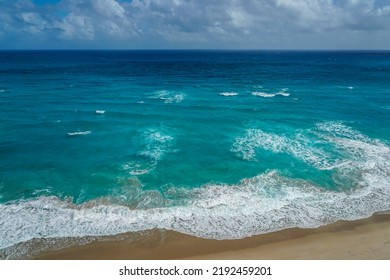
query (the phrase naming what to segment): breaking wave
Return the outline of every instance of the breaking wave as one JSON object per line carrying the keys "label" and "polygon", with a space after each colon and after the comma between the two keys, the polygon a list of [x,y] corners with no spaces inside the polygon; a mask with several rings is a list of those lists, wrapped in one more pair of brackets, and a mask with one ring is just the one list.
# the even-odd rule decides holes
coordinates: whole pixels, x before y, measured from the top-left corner
{"label": "breaking wave", "polygon": [[[233,185],[210,183],[195,189],[189,189],[176,186],[163,187],[161,192],[144,190],[142,186],[130,185],[127,192],[122,192],[119,196],[91,201],[79,205],[50,196],[44,196],[34,199],[16,201],[0,205],[0,249],[35,238],[101,236],[155,229],[168,229],[204,238],[223,239],[236,239],[292,227],[313,228],[340,220],[353,220],[369,216],[376,212],[390,210],[390,148],[388,144],[368,137],[342,123],[336,122],[325,122],[290,136],[268,133],[258,129],[249,129],[234,142],[232,149],[236,154],[246,160],[256,159],[256,149],[265,149],[277,153],[287,153],[320,169],[332,169],[335,175],[350,179],[354,182],[355,186],[347,191],[332,191],[309,181],[285,176],[276,170],[269,171],[250,178],[246,178]],[[145,132],[150,142],[169,148],[173,137],[152,130]],[[329,145],[343,156],[343,161],[338,161],[331,157],[322,144]],[[158,158],[163,154],[150,145],[150,150],[144,153],[151,158]],[[307,139],[314,136],[315,145]]]}

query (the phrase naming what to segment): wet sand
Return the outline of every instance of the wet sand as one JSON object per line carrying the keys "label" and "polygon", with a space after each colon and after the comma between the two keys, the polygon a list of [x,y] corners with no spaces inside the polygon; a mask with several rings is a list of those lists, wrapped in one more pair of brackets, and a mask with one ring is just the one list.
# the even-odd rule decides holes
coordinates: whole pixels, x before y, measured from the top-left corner
{"label": "wet sand", "polygon": [[313,229],[302,229],[294,228],[247,238],[239,240],[210,240],[198,238],[171,231],[156,230],[140,233],[131,233],[118,235],[112,240],[96,240],[84,245],[75,246],[64,249],[43,252],[32,258],[39,259],[67,259],[76,260],[87,259],[92,260],[101,259],[105,260],[112,259],[154,259],[158,260],[169,259],[263,259],[282,260],[299,259],[320,259],[324,260],[337,259],[390,259],[390,214],[382,214],[356,221],[343,221]]}

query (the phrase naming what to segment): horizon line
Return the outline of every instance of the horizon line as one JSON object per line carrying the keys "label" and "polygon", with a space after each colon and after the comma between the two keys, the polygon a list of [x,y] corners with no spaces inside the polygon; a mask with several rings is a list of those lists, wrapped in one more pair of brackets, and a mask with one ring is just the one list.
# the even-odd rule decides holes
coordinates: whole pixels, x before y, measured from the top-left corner
{"label": "horizon line", "polygon": [[75,48],[53,49],[47,49],[39,48],[35,49],[0,49],[0,52],[21,51],[250,51],[281,52],[285,51],[294,52],[337,52],[341,51],[350,52],[390,52],[390,49],[328,49],[277,49],[257,48],[259,49],[233,48],[230,49],[226,48],[163,48],[159,49],[155,48],[143,48],[145,49],[137,48],[110,48]]}

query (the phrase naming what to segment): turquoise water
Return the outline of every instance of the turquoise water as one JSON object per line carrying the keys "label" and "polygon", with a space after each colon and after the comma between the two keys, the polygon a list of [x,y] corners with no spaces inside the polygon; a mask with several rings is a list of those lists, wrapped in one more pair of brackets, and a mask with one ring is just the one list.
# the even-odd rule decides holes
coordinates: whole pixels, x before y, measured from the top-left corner
{"label": "turquoise water", "polygon": [[0,56],[0,249],[35,238],[97,236],[158,228],[169,229],[205,238],[234,239],[292,227],[315,227],[342,219],[351,220],[369,216],[375,212],[390,210],[390,52],[266,52],[244,51],[84,51],[18,52],[4,51]]}

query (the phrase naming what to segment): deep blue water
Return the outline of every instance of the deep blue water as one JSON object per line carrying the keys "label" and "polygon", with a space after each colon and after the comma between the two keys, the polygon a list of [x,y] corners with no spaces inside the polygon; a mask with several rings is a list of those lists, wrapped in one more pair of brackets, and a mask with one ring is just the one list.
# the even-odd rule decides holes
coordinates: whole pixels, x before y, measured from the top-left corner
{"label": "deep blue water", "polygon": [[369,216],[375,212],[390,210],[390,52],[161,51],[2,51],[0,59],[0,249],[36,237],[80,237],[86,235],[106,235],[157,228],[174,230],[207,238],[225,239],[238,238],[291,227],[314,227],[342,219],[351,220]]}

